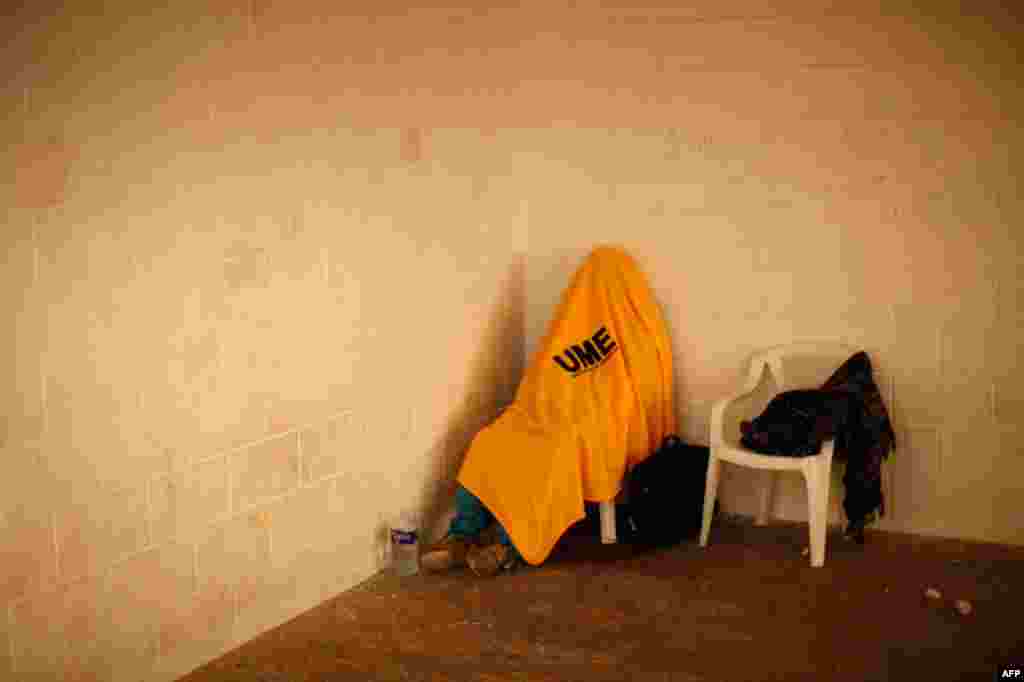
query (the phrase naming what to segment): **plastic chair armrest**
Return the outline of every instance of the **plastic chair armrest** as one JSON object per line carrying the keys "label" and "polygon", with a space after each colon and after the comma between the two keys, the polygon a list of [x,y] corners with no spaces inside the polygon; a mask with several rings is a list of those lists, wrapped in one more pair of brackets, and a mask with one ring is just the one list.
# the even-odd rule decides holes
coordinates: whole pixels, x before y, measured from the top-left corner
{"label": "plastic chair armrest", "polygon": [[710,431],[710,441],[712,445],[718,445],[725,444],[725,418],[729,408],[749,397],[756,391],[764,378],[765,370],[765,364],[757,364],[751,367],[743,387],[740,391],[715,401],[712,407]]}

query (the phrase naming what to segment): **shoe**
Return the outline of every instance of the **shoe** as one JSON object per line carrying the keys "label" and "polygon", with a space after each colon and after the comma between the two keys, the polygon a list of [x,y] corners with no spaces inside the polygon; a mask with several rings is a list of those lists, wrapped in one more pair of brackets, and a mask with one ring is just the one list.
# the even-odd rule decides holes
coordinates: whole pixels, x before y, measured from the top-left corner
{"label": "shoe", "polygon": [[439,572],[466,565],[468,551],[471,545],[466,539],[448,534],[442,540],[427,547],[420,558],[420,567],[429,572]]}
{"label": "shoe", "polygon": [[852,540],[859,544],[865,544],[865,522],[850,522],[847,528],[844,532],[844,540]]}
{"label": "shoe", "polygon": [[470,547],[466,557],[466,562],[475,575],[482,577],[491,577],[503,570],[513,568],[516,563],[516,558],[510,546],[499,543],[488,544],[488,545]]}
{"label": "shoe", "polygon": [[479,546],[485,546],[493,544],[497,544],[501,542],[501,526],[496,523],[492,523],[477,535],[473,540],[472,545]]}

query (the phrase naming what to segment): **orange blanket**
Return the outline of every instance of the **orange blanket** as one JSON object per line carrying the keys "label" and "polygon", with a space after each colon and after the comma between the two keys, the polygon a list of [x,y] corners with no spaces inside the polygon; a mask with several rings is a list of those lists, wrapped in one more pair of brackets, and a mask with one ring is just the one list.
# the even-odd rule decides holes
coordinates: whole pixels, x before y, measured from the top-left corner
{"label": "orange blanket", "polygon": [[658,304],[632,257],[617,247],[598,247],[576,272],[518,388],[515,400],[496,421],[475,436],[457,480],[477,496],[504,526],[519,552],[532,565],[543,563],[566,528],[584,517],[584,501],[601,502],[615,498],[626,471],[654,451],[665,436],[678,430],[674,401],[671,345]]}

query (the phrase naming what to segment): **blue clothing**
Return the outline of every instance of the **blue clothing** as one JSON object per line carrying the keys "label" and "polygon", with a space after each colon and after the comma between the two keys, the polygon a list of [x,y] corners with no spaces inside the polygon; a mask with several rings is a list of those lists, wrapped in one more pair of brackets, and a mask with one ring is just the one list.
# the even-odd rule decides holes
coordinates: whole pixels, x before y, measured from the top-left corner
{"label": "blue clothing", "polygon": [[486,508],[480,500],[462,485],[458,485],[455,495],[455,508],[456,514],[449,527],[449,534],[456,537],[465,538],[471,538],[477,535],[493,524],[497,525],[500,543],[509,547],[518,558],[518,553],[513,545],[509,536],[505,529]]}

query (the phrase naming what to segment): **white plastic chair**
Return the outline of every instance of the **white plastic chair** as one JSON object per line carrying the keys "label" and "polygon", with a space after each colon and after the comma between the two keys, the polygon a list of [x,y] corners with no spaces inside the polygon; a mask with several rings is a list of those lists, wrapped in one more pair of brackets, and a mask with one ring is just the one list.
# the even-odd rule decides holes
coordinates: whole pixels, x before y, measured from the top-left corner
{"label": "white plastic chair", "polygon": [[615,514],[615,500],[603,502],[599,505],[600,513],[601,539],[603,544],[613,544],[617,543],[616,521]]}
{"label": "white plastic chair", "polygon": [[[817,455],[801,457],[772,456],[759,454],[746,449],[740,443],[740,422],[757,416],[774,395],[789,390],[805,388],[819,388],[857,349],[836,343],[799,343],[772,348],[757,354],[752,359],[746,381],[741,392],[715,402],[712,410],[709,465],[707,473],[700,546],[707,545],[720,475],[721,462],[726,461],[736,465],[769,471],[761,491],[756,522],[760,526],[768,522],[777,471],[799,471],[805,479],[809,508],[810,564],[816,568],[824,565],[829,493],[834,441],[826,441]],[[769,382],[762,381],[769,372],[774,380],[774,390]]]}

